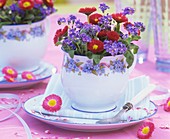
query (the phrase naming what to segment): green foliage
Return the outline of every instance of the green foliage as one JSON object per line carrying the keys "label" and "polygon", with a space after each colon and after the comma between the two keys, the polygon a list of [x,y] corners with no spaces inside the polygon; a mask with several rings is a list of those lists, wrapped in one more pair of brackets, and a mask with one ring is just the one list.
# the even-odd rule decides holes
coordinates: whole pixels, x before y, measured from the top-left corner
{"label": "green foliage", "polygon": [[12,25],[25,24],[29,24],[42,20],[47,16],[56,11],[54,8],[50,7],[50,8],[48,7],[44,4],[38,6],[34,6],[31,10],[24,10],[20,9],[17,3],[15,2],[11,5],[7,6],[7,5],[2,8],[0,8],[0,28],[4,25]]}

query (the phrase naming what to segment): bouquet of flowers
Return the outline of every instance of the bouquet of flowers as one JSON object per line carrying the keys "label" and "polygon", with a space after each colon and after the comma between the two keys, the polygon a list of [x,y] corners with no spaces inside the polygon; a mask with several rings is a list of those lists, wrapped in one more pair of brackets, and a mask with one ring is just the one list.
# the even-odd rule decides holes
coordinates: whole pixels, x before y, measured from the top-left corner
{"label": "bouquet of flowers", "polygon": [[9,0],[0,0],[0,28],[4,25],[10,25],[25,24],[29,24],[42,20],[47,16],[55,12],[56,11],[53,7],[53,1],[51,0],[13,0],[12,4],[7,4],[7,1]]}
{"label": "bouquet of flowers", "polygon": [[88,58],[93,60],[94,65],[98,64],[103,57],[108,56],[124,55],[126,59],[127,64],[128,64],[127,68],[131,67],[134,60],[134,56],[138,51],[138,46],[132,42],[137,41],[141,38],[139,34],[145,30],[143,23],[139,22],[135,22],[133,23],[128,21],[127,15],[131,15],[136,11],[132,8],[128,7],[124,9],[121,13],[111,13],[113,14],[106,13],[106,10],[110,8],[109,6],[102,2],[99,7],[102,13],[96,13],[97,9],[95,7],[89,8],[80,8],[79,12],[85,14],[87,17],[87,22],[83,23],[74,15],[70,15],[67,19],[62,17],[58,19],[58,25],[66,24],[63,29],[58,29],[54,37],[54,42],[57,46],[61,44],[61,47],[63,51],[67,52],[72,59],[76,55],[87,56]]}

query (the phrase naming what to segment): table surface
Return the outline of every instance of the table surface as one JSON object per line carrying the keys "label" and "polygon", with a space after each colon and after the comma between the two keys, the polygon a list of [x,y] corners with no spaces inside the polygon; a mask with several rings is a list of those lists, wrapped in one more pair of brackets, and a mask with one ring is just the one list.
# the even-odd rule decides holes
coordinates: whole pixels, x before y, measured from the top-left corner
{"label": "table surface", "polygon": [[[64,130],[51,125],[49,125],[31,117],[22,109],[18,113],[25,121],[28,125],[32,133],[33,138],[38,139],[38,138],[51,139],[57,138],[61,139],[70,138],[74,138],[78,139],[79,138],[83,139],[98,138],[105,139],[109,138],[126,139],[137,139],[136,134],[140,124],[139,124],[126,128],[116,131],[105,132],[93,133],[89,133],[70,131]],[[148,75],[151,79],[151,83],[157,83],[166,87],[169,87],[170,83],[169,77],[170,73],[163,73],[156,70],[155,65],[154,51],[152,45],[149,49],[148,60],[142,64],[137,64],[130,78],[142,75]],[[57,19],[60,15],[54,15],[50,17],[51,23],[51,30],[49,36],[49,43],[47,51],[43,60],[54,65],[58,68],[58,72],[60,72],[62,63],[63,56],[63,52],[58,48],[54,46],[53,41],[53,37],[58,26],[55,24]],[[23,127],[17,119],[14,117],[4,122],[1,122],[0,131],[0,138],[3,139],[11,138],[14,139],[26,139],[26,134]],[[170,126],[170,113],[164,111],[162,106],[158,106],[158,110],[157,114],[153,116],[150,120],[154,122],[156,128],[152,136],[152,139],[160,139],[167,138],[170,134],[170,129],[161,129],[160,126]],[[11,93],[15,94],[19,96],[23,103],[30,98],[44,93],[49,80],[48,78],[47,80],[26,89],[12,89],[4,90],[0,89],[0,93]],[[50,135],[45,133],[46,129],[50,131]]]}

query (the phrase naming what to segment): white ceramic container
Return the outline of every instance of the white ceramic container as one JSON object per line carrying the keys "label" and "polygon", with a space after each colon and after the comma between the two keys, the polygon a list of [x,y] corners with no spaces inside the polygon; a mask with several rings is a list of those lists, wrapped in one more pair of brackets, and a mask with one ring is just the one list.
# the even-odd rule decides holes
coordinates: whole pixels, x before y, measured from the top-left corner
{"label": "white ceramic container", "polygon": [[[99,65],[100,66],[92,66],[92,61],[86,57],[84,56],[77,56],[76,54],[72,60],[66,52],[65,54],[63,64],[63,68],[61,74],[61,78],[64,89],[67,95],[68,95],[72,102],[72,106],[73,108],[81,111],[92,112],[99,112],[108,111],[114,109],[116,101],[122,96],[125,88],[128,82],[130,72],[133,70],[131,69],[124,68],[127,66],[125,61],[125,57],[123,55],[115,56],[116,57],[110,56],[104,57],[101,61]],[[117,63],[115,62],[119,63],[117,68],[115,68],[113,63]],[[121,68],[123,64],[125,66],[122,70]]]}
{"label": "white ceramic container", "polygon": [[47,42],[48,40],[47,35],[49,27],[48,28],[49,25],[46,19],[43,20],[35,23],[22,25],[6,25],[1,28],[0,29],[0,69],[1,69],[6,66],[10,66],[14,68],[19,71],[29,70],[30,71],[35,70],[39,65],[45,53],[47,46]]}

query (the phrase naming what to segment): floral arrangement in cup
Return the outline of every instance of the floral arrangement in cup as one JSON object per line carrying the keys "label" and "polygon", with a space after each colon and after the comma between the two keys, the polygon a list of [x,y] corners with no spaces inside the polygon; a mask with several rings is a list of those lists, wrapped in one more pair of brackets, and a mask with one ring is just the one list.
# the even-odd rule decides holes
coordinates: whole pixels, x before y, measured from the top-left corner
{"label": "floral arrangement in cup", "polygon": [[26,24],[30,24],[42,20],[47,16],[55,12],[56,11],[53,7],[53,5],[54,5],[52,0],[13,0],[12,3],[13,4],[7,4],[7,1],[9,0],[0,0],[0,28],[4,25],[11,25]]}
{"label": "floral arrangement in cup", "polygon": [[143,23],[139,22],[132,23],[128,21],[127,15],[132,14],[136,11],[132,8],[128,7],[124,9],[121,13],[111,13],[113,14],[106,13],[106,10],[111,8],[104,3],[101,3],[99,7],[102,13],[96,13],[97,9],[95,7],[89,8],[80,8],[79,12],[85,14],[87,17],[87,22],[83,23],[74,15],[70,15],[67,19],[63,17],[58,19],[58,25],[66,24],[64,28],[57,30],[54,39],[55,46],[62,45],[62,49],[69,54],[72,59],[76,55],[86,56],[90,59],[93,59],[93,63],[94,65],[98,64],[103,57],[108,56],[124,55],[126,58],[127,68],[131,67],[134,60],[134,54],[136,54],[138,50],[138,46],[132,42],[137,41],[141,38],[139,34],[145,30]]}

